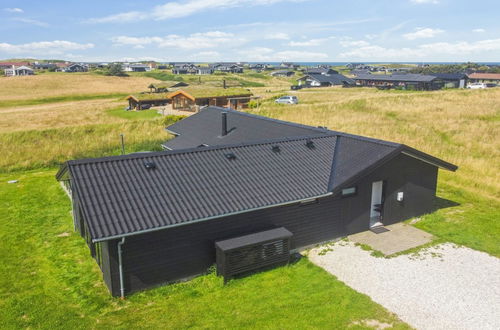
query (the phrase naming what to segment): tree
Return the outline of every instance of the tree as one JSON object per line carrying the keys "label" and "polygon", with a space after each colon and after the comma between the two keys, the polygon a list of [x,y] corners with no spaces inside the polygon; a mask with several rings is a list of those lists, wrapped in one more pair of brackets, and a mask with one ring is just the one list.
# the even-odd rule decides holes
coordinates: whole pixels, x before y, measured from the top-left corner
{"label": "tree", "polygon": [[118,63],[108,65],[106,75],[113,76],[128,76],[122,69],[122,65]]}

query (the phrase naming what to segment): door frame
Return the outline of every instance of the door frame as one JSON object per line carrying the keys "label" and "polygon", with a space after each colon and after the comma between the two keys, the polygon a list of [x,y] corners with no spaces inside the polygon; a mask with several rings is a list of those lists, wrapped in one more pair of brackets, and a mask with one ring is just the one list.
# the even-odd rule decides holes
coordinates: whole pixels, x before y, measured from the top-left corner
{"label": "door frame", "polygon": [[[386,180],[376,180],[371,182],[370,206],[369,217],[369,227],[371,228],[383,225],[384,208],[385,200]],[[380,183],[380,190],[380,196],[376,196],[376,201],[374,201],[374,185]],[[380,204],[380,211],[375,211],[374,212],[374,208],[376,204]],[[378,215],[374,214],[376,212],[378,213]]]}

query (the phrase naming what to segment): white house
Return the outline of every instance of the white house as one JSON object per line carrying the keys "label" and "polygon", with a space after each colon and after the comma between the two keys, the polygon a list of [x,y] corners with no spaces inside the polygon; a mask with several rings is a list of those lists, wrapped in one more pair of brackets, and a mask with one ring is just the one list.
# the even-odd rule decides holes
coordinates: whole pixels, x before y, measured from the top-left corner
{"label": "white house", "polygon": [[29,67],[25,66],[21,66],[17,67],[13,65],[12,67],[4,70],[5,75],[8,76],[19,76],[34,75],[34,70]]}

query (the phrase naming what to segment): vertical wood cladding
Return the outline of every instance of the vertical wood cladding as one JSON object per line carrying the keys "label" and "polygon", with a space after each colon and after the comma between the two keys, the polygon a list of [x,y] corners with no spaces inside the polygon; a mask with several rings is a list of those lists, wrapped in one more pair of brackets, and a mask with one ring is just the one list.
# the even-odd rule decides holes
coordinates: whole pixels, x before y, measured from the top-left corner
{"label": "vertical wood cladding", "polygon": [[[385,181],[384,224],[390,224],[429,212],[432,208],[437,179],[437,171],[436,167],[402,154],[356,182],[357,194],[351,197],[332,196],[319,199],[317,203],[305,205],[296,204],[266,209],[203,222],[195,223],[140,235],[128,237],[123,247],[123,264],[125,275],[125,288],[128,293],[203,273],[215,262],[215,241],[221,240],[279,227],[284,227],[294,234],[292,241],[292,249],[298,248],[330,240],[368,229],[371,203],[371,188],[372,182],[381,180]],[[114,240],[103,246],[103,254],[108,253],[105,266],[110,268],[103,270],[105,281],[113,295],[119,295],[119,280],[116,244],[119,240]],[[396,201],[397,192],[404,192],[404,202]]]}

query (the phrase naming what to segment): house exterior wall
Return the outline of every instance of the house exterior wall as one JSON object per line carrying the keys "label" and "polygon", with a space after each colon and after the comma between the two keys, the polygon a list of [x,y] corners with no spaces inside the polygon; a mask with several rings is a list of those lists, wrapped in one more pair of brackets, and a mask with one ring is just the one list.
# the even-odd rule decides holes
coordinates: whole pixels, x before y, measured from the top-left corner
{"label": "house exterior wall", "polygon": [[[306,205],[294,204],[255,211],[213,220],[186,225],[140,235],[128,237],[122,247],[125,289],[128,293],[201,274],[215,263],[215,241],[283,226],[293,233],[292,248],[297,249],[369,229],[369,223],[371,203],[371,186],[372,182],[381,180],[385,181],[384,224],[390,224],[430,212],[432,208],[436,187],[438,169],[434,166],[402,154],[355,182],[357,193],[352,197],[331,196],[319,199],[316,203]],[[119,280],[117,246],[118,240],[113,240],[102,251],[108,253],[106,259],[109,266],[104,276],[106,284],[114,296],[119,296]],[[396,197],[398,192],[404,192],[404,202],[397,202]]]}

